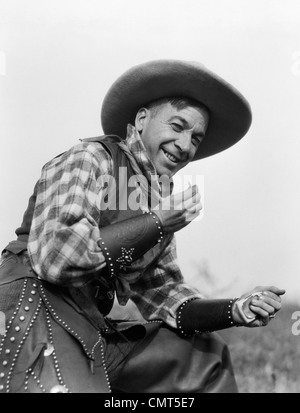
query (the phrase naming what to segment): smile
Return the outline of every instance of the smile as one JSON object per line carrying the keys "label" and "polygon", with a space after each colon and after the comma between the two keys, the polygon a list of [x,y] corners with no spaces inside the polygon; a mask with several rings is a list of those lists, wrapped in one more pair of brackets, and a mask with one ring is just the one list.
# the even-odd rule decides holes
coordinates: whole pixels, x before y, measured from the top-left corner
{"label": "smile", "polygon": [[166,157],[172,162],[174,163],[178,163],[180,160],[176,158],[176,157],[165,150],[163,148],[163,152]]}

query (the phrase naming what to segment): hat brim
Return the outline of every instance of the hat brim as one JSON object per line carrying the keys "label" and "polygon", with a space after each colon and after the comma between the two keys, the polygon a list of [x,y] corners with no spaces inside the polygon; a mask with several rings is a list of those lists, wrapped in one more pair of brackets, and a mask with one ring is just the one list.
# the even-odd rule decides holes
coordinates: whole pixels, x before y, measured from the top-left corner
{"label": "hat brim", "polygon": [[193,160],[204,158],[218,153],[227,149],[237,143],[249,130],[252,120],[252,115],[250,105],[243,95],[231,85],[199,63],[174,60],[157,60],[138,65],[130,69],[115,81],[107,93],[104,99],[101,112],[101,120],[104,134],[113,134],[125,139],[128,123],[134,124],[136,114],[141,107],[153,101],[167,97],[184,97],[191,98],[205,105],[210,110],[210,117],[209,126],[204,140],[199,147]]}

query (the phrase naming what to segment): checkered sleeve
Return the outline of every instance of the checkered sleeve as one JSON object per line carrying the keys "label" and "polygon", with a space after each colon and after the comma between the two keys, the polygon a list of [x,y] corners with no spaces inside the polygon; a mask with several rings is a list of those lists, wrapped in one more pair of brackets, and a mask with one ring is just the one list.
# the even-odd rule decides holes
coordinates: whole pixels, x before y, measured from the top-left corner
{"label": "checkered sleeve", "polygon": [[143,317],[149,321],[158,319],[163,321],[175,329],[177,327],[176,318],[176,313],[179,307],[186,301],[192,298],[204,298],[197,289],[185,283],[180,269],[178,263],[175,238],[174,235],[171,241],[160,258],[156,266],[152,266],[141,275],[136,282],[131,285],[132,294],[131,299],[137,306]]}
{"label": "checkered sleeve", "polygon": [[101,185],[101,176],[111,173],[112,165],[112,160],[103,147],[98,144],[82,142],[63,154],[52,160],[43,167],[40,179],[37,186],[37,195],[36,202],[29,239],[28,250],[32,266],[40,278],[55,284],[78,286],[85,284],[100,270],[105,266],[105,259],[98,244],[100,233],[98,225],[100,219]]}

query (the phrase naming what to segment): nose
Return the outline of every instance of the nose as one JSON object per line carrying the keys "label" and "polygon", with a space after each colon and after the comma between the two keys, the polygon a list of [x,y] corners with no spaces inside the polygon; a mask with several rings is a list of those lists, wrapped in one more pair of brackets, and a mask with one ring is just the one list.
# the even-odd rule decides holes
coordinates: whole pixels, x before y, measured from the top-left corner
{"label": "nose", "polygon": [[179,150],[181,154],[189,154],[191,145],[191,134],[187,133],[182,133],[179,138],[175,141],[175,145]]}

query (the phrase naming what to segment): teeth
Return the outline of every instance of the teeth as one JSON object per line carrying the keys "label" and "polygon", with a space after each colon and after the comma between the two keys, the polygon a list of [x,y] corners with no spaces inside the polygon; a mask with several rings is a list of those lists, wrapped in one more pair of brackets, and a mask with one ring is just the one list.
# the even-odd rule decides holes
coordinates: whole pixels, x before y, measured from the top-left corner
{"label": "teeth", "polygon": [[165,155],[173,162],[177,162],[177,159],[175,157],[164,150]]}

